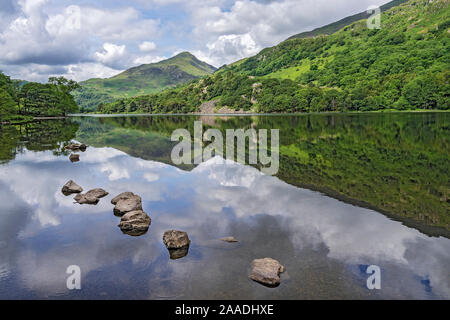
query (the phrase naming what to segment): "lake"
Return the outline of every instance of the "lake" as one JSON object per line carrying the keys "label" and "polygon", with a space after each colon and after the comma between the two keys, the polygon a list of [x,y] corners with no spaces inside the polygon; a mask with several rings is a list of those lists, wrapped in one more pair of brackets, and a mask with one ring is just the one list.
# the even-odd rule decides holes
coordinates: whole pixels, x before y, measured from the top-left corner
{"label": "lake", "polygon": [[[160,116],[74,117],[64,120],[48,120],[0,128],[0,299],[450,299],[450,113],[395,113],[247,116]],[[174,129],[183,128],[192,132],[195,122],[201,120],[205,128],[228,129],[280,129],[279,172],[273,176],[262,174],[258,167],[232,162],[224,163],[219,155],[198,165],[173,165],[170,155],[175,143],[170,138]],[[140,236],[126,235],[118,228],[119,218],[113,215],[112,198],[125,190],[142,196],[144,211],[153,219],[148,232]],[[281,284],[273,289],[248,279],[252,260],[266,257],[277,259],[287,269],[281,276]],[[62,187],[70,178],[86,190],[103,187],[110,194],[95,205],[80,205],[61,193]],[[192,241],[186,256],[172,260],[162,240],[164,231],[173,229],[186,231]],[[81,269],[81,290],[67,290],[67,270],[73,264]],[[80,161],[72,163],[64,146],[71,141],[89,144],[88,150],[80,153]],[[381,289],[369,290],[367,268],[372,265],[379,266],[381,271]],[[240,242],[228,244],[218,239],[232,235]]]}

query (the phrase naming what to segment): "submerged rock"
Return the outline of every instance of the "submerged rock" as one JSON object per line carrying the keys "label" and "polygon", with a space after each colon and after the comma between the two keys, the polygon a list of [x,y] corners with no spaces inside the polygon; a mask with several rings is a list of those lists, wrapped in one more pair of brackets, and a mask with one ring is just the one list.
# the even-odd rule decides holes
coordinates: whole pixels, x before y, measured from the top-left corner
{"label": "submerged rock", "polygon": [[130,192],[124,192],[115,197],[111,200],[111,203],[115,205],[121,200],[125,200],[137,196],[134,193]]}
{"label": "submerged rock", "polygon": [[79,194],[75,196],[74,199],[78,204],[83,204],[96,205],[101,200],[97,198],[96,197]]}
{"label": "submerged rock", "polygon": [[139,236],[145,234],[148,230],[151,223],[151,219],[146,213],[141,210],[133,211],[127,213],[122,216],[119,225],[118,225],[122,232],[133,236]]}
{"label": "submerged rock", "polygon": [[220,239],[210,239],[206,240],[200,239],[196,241],[196,245],[200,247],[208,248],[218,250],[235,250],[241,247],[243,246],[238,242],[231,243],[229,242],[224,241]]}
{"label": "submerged rock", "polygon": [[103,189],[99,188],[95,188],[95,189],[90,190],[84,195],[87,197],[94,197],[99,199],[104,197],[110,194]]}
{"label": "submerged rock", "polygon": [[62,193],[67,196],[76,193],[81,193],[83,190],[83,188],[74,182],[75,181],[69,180],[62,188]]}
{"label": "submerged rock", "polygon": [[255,281],[268,286],[278,286],[280,283],[280,273],[284,273],[285,269],[278,261],[271,258],[266,258],[262,259],[257,259],[253,260],[252,265],[252,270],[249,276],[249,278]]}
{"label": "submerged rock", "polygon": [[221,238],[220,240],[225,242],[234,243],[238,242],[238,240],[237,240],[232,236],[228,236],[230,237]]}
{"label": "submerged rock", "polygon": [[133,196],[126,199],[122,199],[118,201],[117,202],[114,209],[114,214],[117,216],[122,216],[128,212],[142,210],[142,200],[140,196],[134,195]]}
{"label": "submerged rock", "polygon": [[69,160],[73,163],[73,162],[77,162],[80,161],[80,156],[77,154],[72,154],[69,156]]}
{"label": "submerged rock", "polygon": [[186,232],[174,230],[169,230],[164,233],[163,237],[163,241],[167,248],[170,249],[178,249],[189,246],[190,244],[190,240]]}

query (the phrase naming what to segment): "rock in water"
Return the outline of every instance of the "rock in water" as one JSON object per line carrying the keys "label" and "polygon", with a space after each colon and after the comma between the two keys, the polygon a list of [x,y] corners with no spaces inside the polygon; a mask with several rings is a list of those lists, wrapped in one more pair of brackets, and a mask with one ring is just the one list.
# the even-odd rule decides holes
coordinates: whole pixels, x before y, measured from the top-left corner
{"label": "rock in water", "polygon": [[80,148],[75,144],[70,144],[64,147],[66,150],[75,150]]}
{"label": "rock in water", "polygon": [[110,194],[103,189],[99,188],[95,188],[95,189],[90,190],[84,195],[87,197],[92,197],[97,198],[99,199],[104,197]]}
{"label": "rock in water", "polygon": [[80,156],[77,154],[72,154],[69,156],[69,160],[73,163],[73,162],[77,162],[80,161]]}
{"label": "rock in water", "polygon": [[97,205],[100,200],[97,198],[96,197],[79,194],[75,196],[74,199],[77,203],[82,204]]}
{"label": "rock in water", "polygon": [[151,223],[151,219],[146,213],[141,210],[136,211],[132,211],[127,213],[122,216],[119,225],[118,225],[122,232],[133,236],[137,236],[145,234],[148,230]]}
{"label": "rock in water", "polygon": [[220,240],[225,242],[234,243],[239,241],[234,238],[235,237],[230,236],[229,237],[221,238]]}
{"label": "rock in water", "polygon": [[83,188],[74,182],[75,181],[69,180],[62,188],[62,193],[67,196],[76,193],[81,193],[83,190]]}
{"label": "rock in water", "polygon": [[285,271],[285,268],[276,260],[269,258],[265,258],[263,259],[257,259],[253,260],[252,265],[252,270],[249,276],[250,279],[268,286],[272,286],[274,287],[280,285],[280,279],[279,275]]}
{"label": "rock in water", "polygon": [[98,204],[99,200],[104,197],[108,195],[108,192],[100,188],[90,190],[84,194],[79,194],[73,198],[75,201],[80,204],[87,204],[94,205]]}
{"label": "rock in water", "polygon": [[121,200],[125,200],[137,196],[134,193],[130,192],[124,192],[120,194],[112,199],[111,202],[114,206],[115,205]]}
{"label": "rock in water", "polygon": [[118,201],[115,206],[114,210],[114,214],[117,216],[122,216],[128,212],[142,210],[142,201],[140,196],[134,195],[134,196],[127,199],[123,199]]}
{"label": "rock in water", "polygon": [[173,230],[169,230],[164,233],[163,237],[163,241],[167,248],[170,249],[178,249],[189,246],[190,244],[190,240],[186,232]]}
{"label": "rock in water", "polygon": [[65,145],[65,149],[74,151],[81,150],[83,152],[87,149],[87,145],[83,144],[80,144],[72,143],[70,144],[66,146]]}

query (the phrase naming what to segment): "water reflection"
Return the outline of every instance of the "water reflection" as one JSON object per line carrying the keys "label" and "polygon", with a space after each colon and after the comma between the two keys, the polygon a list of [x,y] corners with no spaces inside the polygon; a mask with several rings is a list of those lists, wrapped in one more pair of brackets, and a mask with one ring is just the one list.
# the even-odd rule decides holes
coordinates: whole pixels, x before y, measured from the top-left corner
{"label": "water reflection", "polygon": [[148,229],[146,230],[131,230],[121,229],[121,231],[125,234],[130,236],[137,237],[144,235],[147,233]]}
{"label": "water reflection", "polygon": [[[174,129],[185,128],[192,133],[194,121],[202,120],[206,128],[210,126],[220,130],[243,128],[267,129],[280,128],[280,170],[277,176],[290,184],[322,192],[341,200],[380,211],[428,234],[450,236],[450,192],[448,159],[450,155],[449,113],[404,113],[399,114],[374,114],[236,117],[177,116],[169,117],[126,117],[79,119],[80,129],[77,133],[77,138],[99,147],[113,147],[135,157],[171,164],[170,153],[175,143],[170,141],[170,136]],[[193,166],[179,167],[186,170],[192,170]]]}
{"label": "water reflection", "polygon": [[168,249],[169,255],[170,255],[170,259],[175,260],[180,259],[188,255],[189,251],[189,246],[187,246],[182,248],[176,249]]}
{"label": "water reflection", "polygon": [[[313,191],[297,188],[276,178],[264,175],[254,168],[215,158],[187,172],[164,163],[135,158],[117,149],[90,147],[79,163],[71,164],[64,155],[56,155],[51,151],[31,152],[24,149],[14,160],[0,167],[0,271],[0,298],[88,298],[107,299],[122,298],[183,299],[212,298],[220,299],[253,298],[257,299],[348,298],[414,298],[427,299],[450,298],[450,240],[440,237],[432,238],[374,211],[347,204]],[[150,231],[139,237],[130,237],[120,231],[110,203],[112,197],[125,191],[131,191],[143,197],[143,209],[153,219]],[[251,281],[247,278],[251,260],[268,256],[280,261],[287,269],[278,288],[271,290]],[[72,178],[87,190],[100,187],[110,192],[97,206],[78,206],[60,193],[61,186]],[[181,255],[169,255],[161,240],[164,230],[179,229],[186,231],[192,241],[188,254],[181,259],[170,259]],[[382,269],[382,291],[369,291],[365,286],[365,265],[378,264]],[[82,271],[82,290],[75,292],[66,290],[66,267],[78,264]],[[229,234],[240,240],[239,245],[212,245]]]}

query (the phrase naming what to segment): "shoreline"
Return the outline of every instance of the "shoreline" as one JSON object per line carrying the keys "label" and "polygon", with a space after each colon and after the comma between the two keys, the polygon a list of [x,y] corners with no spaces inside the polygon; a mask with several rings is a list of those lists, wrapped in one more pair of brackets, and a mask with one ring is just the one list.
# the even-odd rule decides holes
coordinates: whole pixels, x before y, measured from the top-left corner
{"label": "shoreline", "polygon": [[49,120],[62,120],[67,119],[71,116],[56,116],[54,117],[35,117],[18,121],[10,121],[0,122],[0,125],[17,125],[29,123],[36,121]]}
{"label": "shoreline", "polygon": [[42,120],[54,120],[54,119],[58,120],[62,119],[66,119],[69,117],[67,116],[56,116],[52,117],[35,117],[32,119],[37,121]]}
{"label": "shoreline", "polygon": [[346,115],[369,114],[382,114],[380,113],[388,114],[421,113],[448,113],[450,110],[427,110],[423,109],[415,110],[389,110],[365,111],[348,111],[344,112],[340,111],[318,112],[300,113],[203,113],[199,112],[193,113],[116,113],[112,114],[92,113],[86,113],[70,114],[65,118],[72,117],[118,117],[141,116],[236,116],[240,117],[255,116],[288,116],[290,115],[295,116],[318,115]]}

